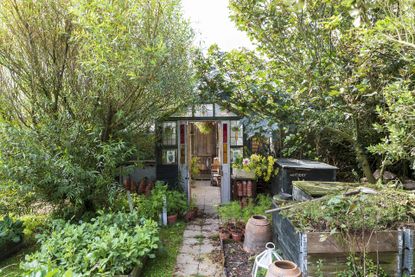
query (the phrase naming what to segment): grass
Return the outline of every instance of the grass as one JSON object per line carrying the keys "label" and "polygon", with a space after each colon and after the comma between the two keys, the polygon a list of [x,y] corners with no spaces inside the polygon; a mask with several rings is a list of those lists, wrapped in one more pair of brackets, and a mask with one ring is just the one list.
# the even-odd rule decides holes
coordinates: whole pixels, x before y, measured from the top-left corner
{"label": "grass", "polygon": [[145,266],[141,276],[151,277],[172,276],[174,272],[176,262],[176,258],[179,252],[183,239],[183,233],[186,225],[183,223],[178,223],[161,229],[160,234],[160,238],[162,243],[162,247],[157,254],[156,259],[150,259]]}
{"label": "grass", "polygon": [[24,248],[20,251],[11,257],[5,260],[1,261],[0,262],[0,276],[5,277],[19,277],[23,275],[23,271],[21,270],[19,266],[20,262],[24,260],[25,256],[26,255],[32,253],[36,251],[38,247],[36,244],[33,244],[29,246]]}

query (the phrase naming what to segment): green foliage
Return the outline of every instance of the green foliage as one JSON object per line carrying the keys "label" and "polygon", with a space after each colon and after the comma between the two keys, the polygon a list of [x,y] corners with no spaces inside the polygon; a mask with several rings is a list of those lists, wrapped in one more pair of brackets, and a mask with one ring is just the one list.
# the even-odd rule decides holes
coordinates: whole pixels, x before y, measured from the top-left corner
{"label": "green foliage", "polygon": [[148,137],[154,121],[172,113],[192,99],[191,43],[192,33],[187,22],[183,19],[178,2],[174,0],[160,1],[91,1],[35,0],[26,1],[6,0],[0,2],[0,125],[0,177],[3,182],[19,185],[23,193],[34,193],[38,200],[51,203],[71,217],[75,214],[78,218],[85,211],[93,211],[108,206],[117,190],[115,179],[118,167],[133,158],[148,157],[151,149],[146,145],[137,152],[137,147],[144,144],[141,139]]}
{"label": "green foliage", "polygon": [[138,212],[126,213],[115,213],[103,214],[93,219],[88,223],[72,224],[68,222],[58,221],[54,222],[53,230],[51,234],[44,234],[39,236],[39,243],[42,245],[39,251],[27,257],[27,261],[22,266],[28,274],[49,268],[58,268],[63,271],[70,270],[83,276],[113,276],[117,274],[125,274],[131,272],[134,267],[140,264],[143,258],[150,255],[157,248],[159,239],[157,225],[154,221],[143,219]]}
{"label": "green foliage", "polygon": [[23,228],[24,230],[23,222],[19,220],[15,220],[15,221],[8,216],[5,216],[0,222],[0,249],[2,249],[11,243],[18,243],[22,241],[23,239]]}
{"label": "green foliage", "polygon": [[48,268],[43,269],[36,271],[31,272],[31,273],[23,276],[28,277],[76,277],[81,276],[81,275],[73,273],[72,270],[68,270],[66,271],[56,268],[51,269],[53,268],[48,267]]}
{"label": "green foliage", "polygon": [[389,275],[385,273],[378,263],[376,265],[371,259],[367,258],[363,258],[357,257],[350,255],[347,260],[346,264],[348,268],[342,272],[340,272],[335,276],[340,277],[347,277],[351,276],[360,277],[371,276],[384,277],[388,277]]}
{"label": "green foliage", "polygon": [[24,234],[26,239],[34,239],[36,235],[44,232],[44,231],[49,229],[50,219],[51,218],[47,215],[43,215],[29,214],[30,215],[25,215],[18,218],[23,222],[24,228],[23,232]]}
{"label": "green foliage", "polygon": [[191,158],[191,175],[193,178],[199,174],[200,174],[199,164],[200,160],[198,157],[195,156]]}
{"label": "green foliage", "polygon": [[274,167],[276,160],[273,156],[267,156],[267,157],[257,154],[253,154],[248,158],[238,158],[233,162],[232,167],[235,168],[240,168],[246,170],[246,171],[255,173],[255,176],[265,181],[265,182],[269,182],[273,176],[277,174],[277,172]]}
{"label": "green foliage", "polygon": [[357,169],[365,175],[369,182],[375,182],[371,172],[375,165],[379,166],[380,160],[378,156],[370,156],[366,147],[379,143],[384,134],[376,132],[372,125],[383,123],[383,116],[376,113],[376,106],[388,109],[383,97],[390,85],[401,79],[408,81],[409,88],[413,87],[413,54],[415,50],[413,36],[413,1],[367,1],[363,2],[330,0],[326,1],[289,1],[283,0],[269,1],[230,0],[231,17],[239,29],[246,32],[256,43],[258,51],[236,50],[228,53],[222,52],[215,46],[210,49],[206,58],[198,62],[200,82],[199,88],[202,92],[222,101],[224,105],[245,114],[254,125],[260,125],[262,129],[272,130],[277,155],[291,156],[299,158],[323,159],[341,166],[343,170]]}
{"label": "green foliage", "polygon": [[176,214],[181,215],[185,212],[187,208],[187,203],[186,196],[184,193],[177,191],[173,190],[167,192],[167,210],[168,214],[172,215]]}
{"label": "green foliage", "polygon": [[[164,198],[166,198],[167,204],[167,210],[169,214],[176,214],[180,215],[184,213],[187,209],[187,204],[186,195],[182,192],[175,190],[169,190],[167,185],[161,181],[157,181],[154,188],[149,196],[134,194],[131,195],[132,197],[134,209],[143,217],[152,219],[159,222],[161,212],[163,208]],[[113,206],[113,210],[120,211],[128,211],[129,209],[126,194],[123,192],[118,195],[117,201],[116,199]]]}
{"label": "green foliage", "polygon": [[356,231],[361,232],[366,231],[396,229],[401,222],[405,222],[413,220],[415,215],[415,200],[414,196],[403,191],[399,191],[394,189],[384,189],[373,195],[360,194],[352,196],[337,195],[333,196],[325,197],[318,201],[314,201],[305,203],[281,212],[282,215],[290,220],[297,229],[311,231],[327,231],[332,233],[337,232],[347,233]]}
{"label": "green foliage", "polygon": [[[266,210],[270,209],[272,204],[272,199],[268,196],[263,194],[259,194],[255,200],[256,201],[250,201],[247,206],[246,205],[243,209],[238,201],[233,201],[227,204],[222,205],[218,207],[218,214],[222,222],[235,222],[242,221],[246,223],[251,216],[256,215],[264,215]],[[269,219],[270,219],[270,215],[267,215]]]}
{"label": "green foliage", "polygon": [[[36,194],[36,201],[46,201],[61,208],[69,205],[69,215],[80,214],[87,210],[93,210],[106,206],[116,192],[118,184],[114,177],[117,172],[118,164],[132,155],[133,149],[121,141],[114,141],[102,142],[96,139],[99,130],[87,129],[83,126],[75,124],[68,125],[51,120],[50,125],[38,126],[37,130],[18,128],[12,125],[0,124],[0,147],[1,157],[4,162],[0,163],[0,173],[5,179],[20,185],[22,190]],[[65,127],[65,133],[60,129]]]}
{"label": "green foliage", "polygon": [[33,205],[32,205],[35,201],[35,194],[31,191],[26,191],[25,188],[14,183],[0,182],[0,215],[5,215],[9,214],[18,216],[20,215],[29,213],[33,211]]}
{"label": "green foliage", "polygon": [[382,120],[382,124],[375,124],[376,131],[386,134],[385,138],[382,139],[382,142],[369,148],[373,153],[382,155],[384,166],[392,165],[398,161],[405,160],[412,164],[412,169],[415,169],[415,92],[408,82],[400,81],[386,86],[384,93],[385,101],[385,105],[378,106],[377,111]]}

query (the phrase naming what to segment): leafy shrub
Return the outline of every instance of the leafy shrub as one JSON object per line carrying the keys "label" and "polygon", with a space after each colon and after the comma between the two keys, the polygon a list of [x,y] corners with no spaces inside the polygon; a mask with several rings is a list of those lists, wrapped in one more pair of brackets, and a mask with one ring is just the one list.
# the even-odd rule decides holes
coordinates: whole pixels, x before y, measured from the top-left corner
{"label": "leafy shrub", "polygon": [[31,212],[32,204],[35,200],[34,192],[30,191],[26,191],[23,187],[11,182],[0,182],[0,215],[8,215],[6,214],[15,215],[20,215]]}
{"label": "leafy shrub", "polygon": [[47,268],[58,268],[64,270],[70,270],[82,276],[113,276],[119,274],[129,273],[136,265],[140,265],[143,258],[147,256],[152,256],[152,251],[158,248],[158,241],[159,241],[157,224],[151,220],[143,219],[137,211],[130,213],[121,213],[123,212],[105,214],[101,213],[89,223],[73,224],[59,220],[53,222],[53,230],[51,234],[44,234],[39,236],[40,250],[32,255],[26,257],[26,262],[22,264],[22,268],[29,274]]}
{"label": "leafy shrub", "polygon": [[26,238],[34,238],[35,235],[42,232],[43,230],[48,228],[48,224],[50,221],[48,216],[46,215],[36,215],[30,214],[32,215],[25,215],[18,218],[23,222],[24,228],[23,232]]}
{"label": "leafy shrub", "polygon": [[184,193],[177,191],[172,190],[174,191],[168,191],[167,194],[167,212],[172,215],[177,214],[181,215],[182,214],[186,211],[187,207],[187,203],[186,198]]}
{"label": "leafy shrub", "polygon": [[5,216],[3,220],[0,221],[0,249],[1,249],[11,243],[17,243],[23,240],[23,222],[19,220],[13,221],[9,216]]}
{"label": "leafy shrub", "polygon": [[[220,218],[223,222],[236,221],[240,221],[247,222],[250,217],[257,214],[264,215],[265,210],[269,209],[271,207],[272,201],[271,197],[263,194],[259,194],[256,199],[256,201],[250,201],[248,205],[242,208],[238,201],[233,201],[225,205],[221,205],[218,209],[218,213]],[[267,215],[269,219],[271,215]]]}
{"label": "leafy shrub", "polygon": [[[187,208],[187,203],[185,194],[181,192],[174,190],[168,190],[168,186],[163,182],[157,181],[154,188],[149,196],[142,195],[132,194],[133,206],[139,213],[143,217],[152,219],[158,221],[160,213],[162,212],[163,206],[164,197],[166,197],[167,202],[168,212],[172,214],[175,213],[181,214],[185,212]],[[122,192],[115,203],[113,209],[119,211],[128,211],[128,203],[126,195]]]}

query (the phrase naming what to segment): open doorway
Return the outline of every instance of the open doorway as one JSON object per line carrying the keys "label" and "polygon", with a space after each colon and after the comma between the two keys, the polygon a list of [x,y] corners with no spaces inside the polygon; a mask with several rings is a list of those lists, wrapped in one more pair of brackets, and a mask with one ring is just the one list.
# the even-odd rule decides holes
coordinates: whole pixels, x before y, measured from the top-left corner
{"label": "open doorway", "polygon": [[215,121],[201,121],[199,122],[193,122],[189,123],[188,133],[189,137],[188,158],[189,156],[189,173],[191,186],[190,189],[192,198],[200,209],[209,214],[215,213],[217,204],[218,206],[221,201],[220,189],[221,181],[220,159],[219,130],[219,123]]}

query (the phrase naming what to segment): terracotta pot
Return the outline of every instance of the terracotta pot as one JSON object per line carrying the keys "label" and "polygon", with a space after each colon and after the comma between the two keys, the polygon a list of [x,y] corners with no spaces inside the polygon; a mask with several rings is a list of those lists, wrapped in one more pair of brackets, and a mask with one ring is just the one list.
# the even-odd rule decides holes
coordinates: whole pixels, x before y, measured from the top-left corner
{"label": "terracotta pot", "polygon": [[193,220],[197,215],[197,209],[190,209],[192,210],[188,210],[185,214],[184,217],[185,221],[187,221],[188,222]]}
{"label": "terracotta pot", "polygon": [[253,215],[248,221],[245,228],[245,238],[243,248],[246,252],[251,253],[257,253],[261,252],[264,248],[267,242],[272,241],[272,233],[271,224],[265,216],[259,215]]}
{"label": "terracotta pot", "polygon": [[243,185],[241,181],[238,181],[237,184],[237,194],[239,197],[243,196],[243,187],[242,187]]}
{"label": "terracotta pot", "polygon": [[296,264],[290,261],[284,260],[280,261],[276,261],[271,264],[267,272],[266,277],[278,277],[282,276],[287,277],[298,277],[302,276],[301,270],[300,270]]}
{"label": "terracotta pot", "polygon": [[225,229],[219,231],[219,236],[221,240],[226,240],[230,238],[231,234]]}
{"label": "terracotta pot", "polygon": [[176,223],[177,219],[177,214],[173,214],[175,215],[168,215],[167,219],[168,223],[168,224],[172,224]]}
{"label": "terracotta pot", "polygon": [[231,235],[233,240],[238,242],[242,241],[243,234],[242,233],[240,230],[235,230],[231,232]]}
{"label": "terracotta pot", "polygon": [[131,190],[131,181],[130,177],[128,177],[124,179],[123,184],[125,189],[129,191]]}
{"label": "terracotta pot", "polygon": [[144,194],[146,190],[147,184],[147,178],[143,178],[139,184],[138,189],[138,193],[140,194]]}
{"label": "terracotta pot", "polygon": [[154,184],[151,182],[149,182],[146,187],[145,194],[147,196],[149,196],[151,193],[152,188],[153,190]]}
{"label": "terracotta pot", "polygon": [[247,196],[247,181],[243,181],[242,184],[243,192],[243,196]]}
{"label": "terracotta pot", "polygon": [[253,183],[250,179],[248,182],[247,180],[247,195],[248,197],[252,197],[253,195]]}
{"label": "terracotta pot", "polygon": [[131,184],[130,189],[131,192],[136,193],[138,192],[138,187],[137,183],[133,180],[131,180]]}

